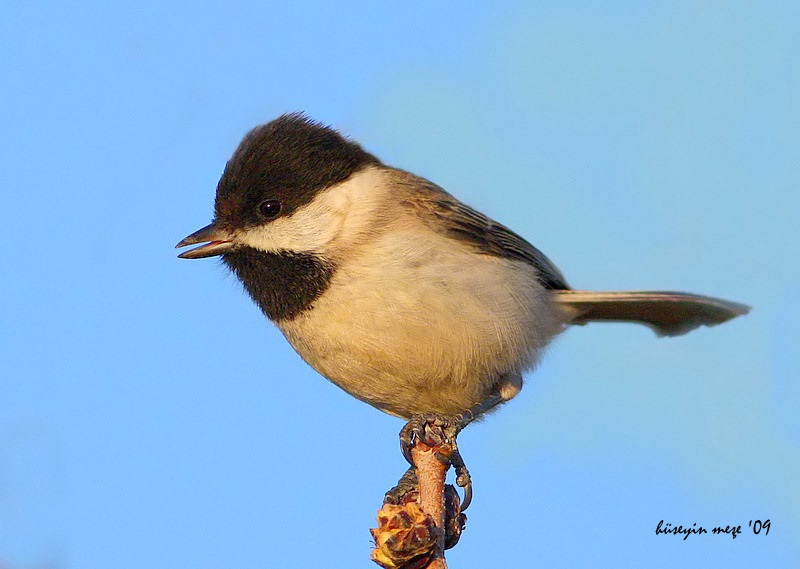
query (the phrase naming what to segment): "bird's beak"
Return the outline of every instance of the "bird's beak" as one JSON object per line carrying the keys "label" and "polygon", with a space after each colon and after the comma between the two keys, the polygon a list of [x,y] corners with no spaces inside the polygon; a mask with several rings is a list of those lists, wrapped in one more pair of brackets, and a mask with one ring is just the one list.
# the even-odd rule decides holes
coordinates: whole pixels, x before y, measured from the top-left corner
{"label": "bird's beak", "polygon": [[178,248],[203,243],[205,244],[179,254],[178,257],[188,259],[193,259],[217,256],[234,250],[236,246],[230,234],[218,227],[214,222],[207,226],[193,233],[182,240],[175,246]]}

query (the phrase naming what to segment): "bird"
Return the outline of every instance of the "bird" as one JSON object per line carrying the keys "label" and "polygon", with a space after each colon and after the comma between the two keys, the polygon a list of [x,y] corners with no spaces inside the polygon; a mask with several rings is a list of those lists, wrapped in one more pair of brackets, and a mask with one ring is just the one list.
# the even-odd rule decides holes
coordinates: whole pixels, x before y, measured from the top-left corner
{"label": "bird", "polygon": [[213,222],[178,242],[177,247],[197,246],[178,255],[185,260],[220,256],[267,318],[274,323],[305,362],[344,391],[382,411],[410,421],[400,440],[423,436],[421,427],[433,417],[455,426],[455,431],[515,397],[523,386],[523,375],[534,368],[551,340],[571,326],[600,321],[626,321],[650,326],[660,337],[682,335],[702,325],[713,326],[749,312],[747,305],[702,295],[663,291],[624,291],[602,292],[572,289],[553,262],[518,234],[465,204],[430,180],[388,165],[353,140],[302,113],[287,113],[248,132],[226,165],[216,189]]}

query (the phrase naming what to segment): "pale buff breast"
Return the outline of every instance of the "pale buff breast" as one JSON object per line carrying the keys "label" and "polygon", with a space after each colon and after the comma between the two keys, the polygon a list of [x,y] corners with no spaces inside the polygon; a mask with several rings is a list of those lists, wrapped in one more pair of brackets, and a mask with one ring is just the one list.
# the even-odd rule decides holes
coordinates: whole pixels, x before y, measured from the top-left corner
{"label": "pale buff breast", "polygon": [[562,321],[546,297],[551,294],[539,284],[533,268],[524,263],[479,253],[439,233],[397,228],[379,235],[370,245],[339,266],[328,290],[315,302],[313,308],[292,321],[277,324],[298,353],[319,372],[347,392],[387,412],[404,417],[423,412],[458,413],[487,398],[504,381],[519,387],[519,374],[534,365],[543,346],[561,329]]}

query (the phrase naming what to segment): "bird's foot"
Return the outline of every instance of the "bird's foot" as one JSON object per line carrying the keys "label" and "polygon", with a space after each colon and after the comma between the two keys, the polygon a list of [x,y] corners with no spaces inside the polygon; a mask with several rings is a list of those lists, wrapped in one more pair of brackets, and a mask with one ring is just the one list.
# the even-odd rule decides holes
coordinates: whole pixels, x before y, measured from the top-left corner
{"label": "bird's foot", "polygon": [[[460,454],[457,444],[457,435],[472,418],[466,421],[464,416],[451,417],[430,413],[413,416],[403,428],[400,433],[400,441],[402,453],[408,462],[413,465],[411,450],[417,442],[421,443],[435,449],[445,446],[451,451],[447,455],[437,450],[435,454],[436,458],[448,466],[452,465],[456,474],[456,484],[464,489],[464,497],[461,503],[461,510],[466,510],[472,499],[472,487],[470,474]],[[406,478],[408,471],[401,481]]]}
{"label": "bird's foot", "polygon": [[[453,418],[433,413],[413,415],[400,432],[401,451],[408,462],[413,465],[411,450],[417,441],[434,448],[449,444],[455,447],[456,436],[460,430]],[[437,457],[443,464],[449,465],[451,460],[438,452]]]}

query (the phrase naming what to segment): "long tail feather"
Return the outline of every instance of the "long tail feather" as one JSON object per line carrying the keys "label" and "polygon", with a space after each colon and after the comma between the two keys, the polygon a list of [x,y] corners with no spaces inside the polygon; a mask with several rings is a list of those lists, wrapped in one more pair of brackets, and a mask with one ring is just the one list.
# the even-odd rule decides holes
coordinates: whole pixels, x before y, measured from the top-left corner
{"label": "long tail feather", "polygon": [[584,324],[591,321],[626,321],[642,323],[649,326],[660,336],[675,336],[684,334],[702,325],[713,326],[749,312],[750,306],[720,299],[687,293],[655,291],[627,291],[605,292],[563,290],[555,292],[555,299],[565,310],[571,324]]}

